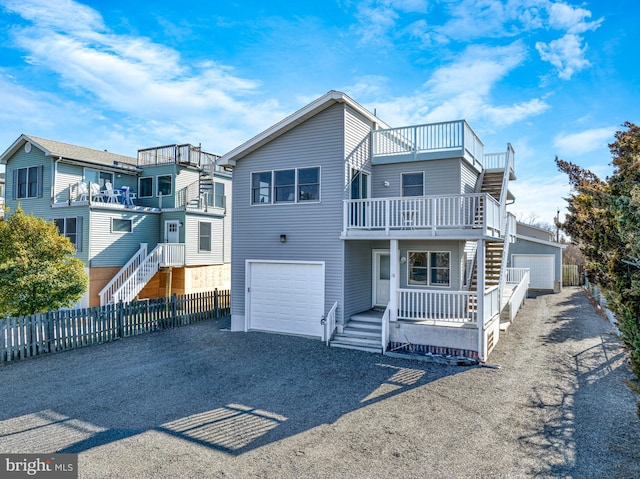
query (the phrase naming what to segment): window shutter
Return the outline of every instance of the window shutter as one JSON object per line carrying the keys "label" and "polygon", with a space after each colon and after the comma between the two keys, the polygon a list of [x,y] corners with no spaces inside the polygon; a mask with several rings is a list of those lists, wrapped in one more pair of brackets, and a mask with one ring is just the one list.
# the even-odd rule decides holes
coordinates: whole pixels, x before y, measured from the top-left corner
{"label": "window shutter", "polygon": [[18,170],[14,168],[13,173],[12,193],[12,197],[14,200],[17,199],[18,181]]}
{"label": "window shutter", "polygon": [[38,198],[42,198],[43,196],[43,178],[44,166],[40,165],[37,170],[37,180]]}
{"label": "window shutter", "polygon": [[82,252],[83,248],[83,227],[82,229],[83,222],[83,218],[84,217],[80,216],[76,218],[76,252]]}

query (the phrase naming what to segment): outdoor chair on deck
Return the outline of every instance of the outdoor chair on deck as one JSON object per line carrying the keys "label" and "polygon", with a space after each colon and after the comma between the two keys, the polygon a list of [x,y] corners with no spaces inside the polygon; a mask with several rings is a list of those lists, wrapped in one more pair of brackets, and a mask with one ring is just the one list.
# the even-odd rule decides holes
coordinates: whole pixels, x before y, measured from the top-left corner
{"label": "outdoor chair on deck", "polygon": [[101,195],[99,184],[95,183],[90,183],[91,199],[91,200],[95,201],[99,201],[102,202],[103,200],[102,193]]}
{"label": "outdoor chair on deck", "polygon": [[112,185],[110,182],[106,182],[105,185],[106,190],[101,195],[106,196],[108,204],[109,203],[118,203],[120,202],[121,192],[118,190],[114,190]]}
{"label": "outdoor chair on deck", "polygon": [[79,184],[78,182],[77,193],[77,201],[88,201],[88,191],[86,183],[82,182],[80,182]]}

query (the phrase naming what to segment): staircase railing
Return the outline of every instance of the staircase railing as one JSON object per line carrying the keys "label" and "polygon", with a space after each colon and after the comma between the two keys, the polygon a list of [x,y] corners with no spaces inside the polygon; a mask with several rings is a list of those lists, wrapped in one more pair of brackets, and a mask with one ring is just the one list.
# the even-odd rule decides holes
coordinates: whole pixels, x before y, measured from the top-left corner
{"label": "staircase railing", "polygon": [[504,231],[504,235],[503,248],[500,267],[499,281],[500,291],[502,293],[507,280],[507,265],[509,250],[511,232],[510,231],[511,227],[515,224],[514,222],[509,220],[509,217],[514,216],[510,213],[508,213],[505,227]]}
{"label": "staircase railing", "polygon": [[164,244],[158,244],[150,254],[145,257],[138,267],[122,284],[113,294],[112,301],[114,303],[121,301],[127,302],[132,300],[144,287],[148,282],[158,271],[162,259]]}
{"label": "staircase railing", "polygon": [[324,327],[324,336],[323,340],[325,341],[326,345],[328,345],[335,332],[336,328],[336,311],[338,306],[338,302],[336,301],[330,310],[326,315],[321,318],[321,323]]}
{"label": "staircase railing", "polygon": [[388,304],[383,314],[381,324],[381,333],[382,351],[383,355],[386,351],[389,343],[390,315],[391,311],[390,308],[390,304]]}
{"label": "staircase railing", "polygon": [[176,193],[176,202],[175,204],[176,208],[187,208],[192,200],[199,201],[199,180],[196,181],[181,189]]}
{"label": "staircase railing", "polygon": [[119,289],[122,285],[133,273],[139,266],[147,255],[147,243],[141,244],[139,249],[132,257],[120,270],[106,286],[99,293],[101,307],[111,302],[114,292]]}

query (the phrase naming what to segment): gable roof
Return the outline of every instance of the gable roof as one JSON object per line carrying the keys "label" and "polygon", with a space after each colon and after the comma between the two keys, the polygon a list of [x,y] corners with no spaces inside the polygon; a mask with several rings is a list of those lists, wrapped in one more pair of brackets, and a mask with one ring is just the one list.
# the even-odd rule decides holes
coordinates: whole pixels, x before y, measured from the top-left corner
{"label": "gable roof", "polygon": [[10,157],[11,157],[28,142],[42,151],[47,156],[80,162],[125,169],[137,169],[137,159],[135,158],[113,153],[106,151],[93,149],[42,138],[30,135],[22,134],[0,157],[0,164],[6,164]]}
{"label": "gable roof", "polygon": [[262,132],[224,155],[216,163],[222,166],[234,166],[235,162],[266,144],[331,106],[341,103],[347,105],[361,115],[373,123],[384,128],[389,128],[389,126],[344,93],[339,91],[332,90]]}

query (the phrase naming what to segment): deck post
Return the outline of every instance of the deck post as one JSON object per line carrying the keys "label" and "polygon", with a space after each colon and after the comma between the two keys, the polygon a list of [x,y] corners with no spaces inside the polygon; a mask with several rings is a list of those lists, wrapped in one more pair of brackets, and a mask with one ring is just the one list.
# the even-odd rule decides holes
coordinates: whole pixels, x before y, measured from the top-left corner
{"label": "deck post", "polygon": [[484,352],[484,325],[485,321],[484,312],[485,271],[485,239],[479,239],[477,247],[477,308],[476,315],[478,331],[478,357],[479,361],[483,362],[486,360]]}
{"label": "deck post", "polygon": [[390,282],[389,289],[390,287],[389,305],[390,315],[389,320],[393,322],[397,321],[398,309],[397,301],[399,284],[400,266],[400,257],[399,244],[398,240],[392,239],[390,242]]}

